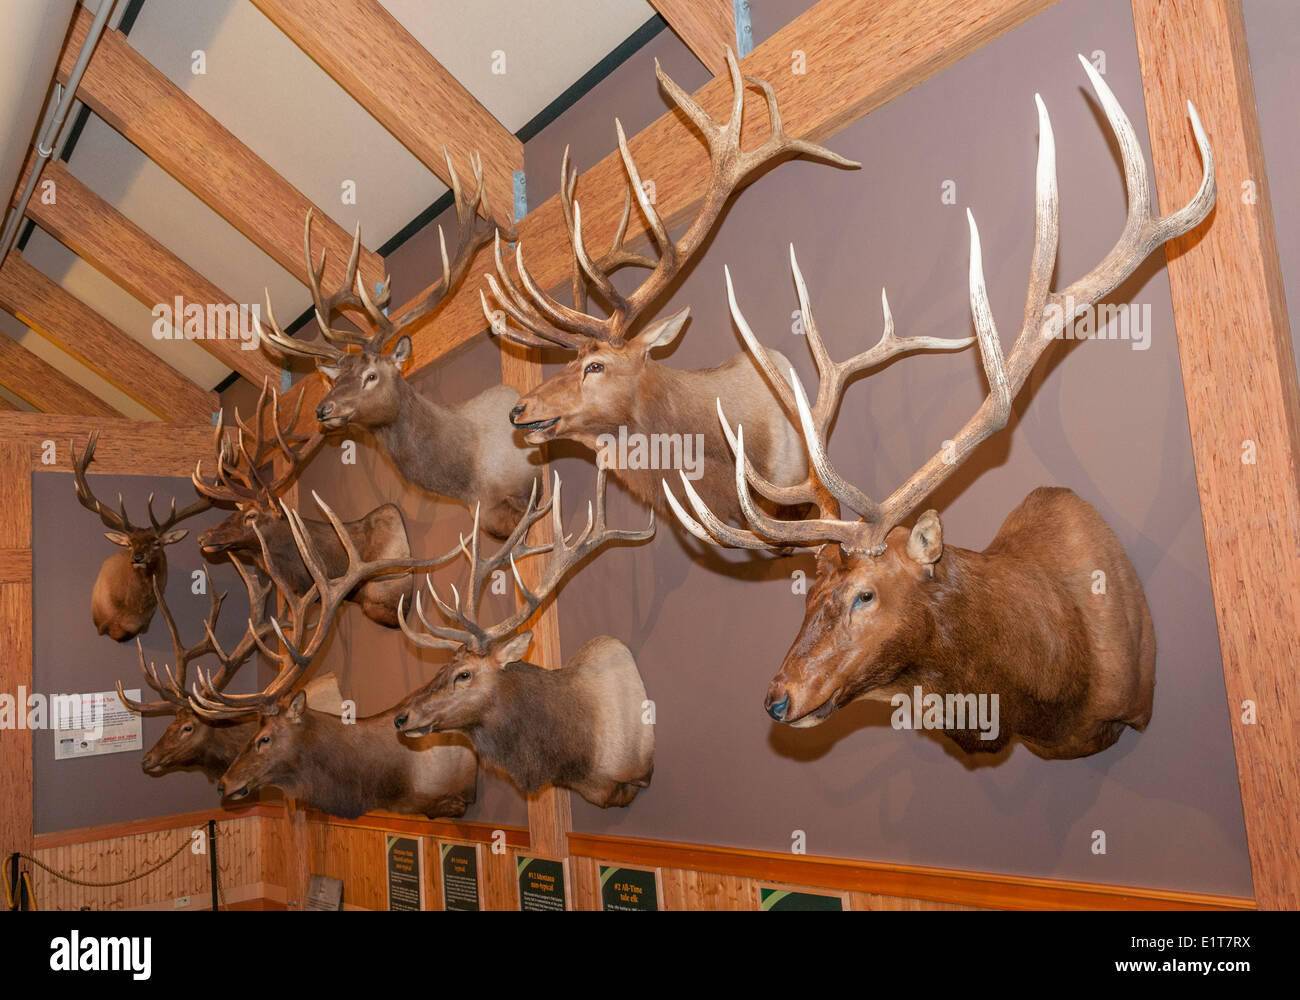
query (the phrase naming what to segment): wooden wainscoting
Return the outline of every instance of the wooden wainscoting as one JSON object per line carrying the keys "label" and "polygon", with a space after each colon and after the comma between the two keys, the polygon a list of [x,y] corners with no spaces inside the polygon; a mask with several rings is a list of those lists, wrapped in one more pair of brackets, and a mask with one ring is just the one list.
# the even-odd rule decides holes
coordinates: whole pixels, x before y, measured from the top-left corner
{"label": "wooden wainscoting", "polygon": [[[530,848],[529,830],[519,827],[425,819],[379,812],[348,820],[309,810],[310,872],[343,880],[345,909],[387,910],[387,887],[384,842],[384,833],[423,837],[424,850],[426,909],[442,910],[441,874],[437,850],[437,840],[483,843],[479,904],[486,910],[512,910],[516,908],[515,875],[513,871],[513,850]],[[264,876],[269,885],[284,885],[283,877],[272,859],[282,858],[284,852],[268,843],[262,854],[271,864]],[[289,820],[282,809],[266,831],[270,836],[287,836]],[[497,830],[505,835],[496,839],[505,846],[506,853],[492,853],[492,843]]]}
{"label": "wooden wainscoting", "polygon": [[597,865],[603,861],[661,870],[664,909],[705,909],[756,910],[758,884],[780,883],[788,887],[847,892],[850,910],[982,909],[1081,910],[1235,910],[1256,908],[1253,899],[1227,896],[902,865],[571,833],[568,838],[577,910],[601,909]]}
{"label": "wooden wainscoting", "polygon": [[[187,845],[176,858],[156,872],[121,885],[101,888],[75,885],[28,863],[37,905],[41,910],[210,909],[209,854],[196,854],[191,848],[194,830],[206,831],[209,819],[217,822],[218,877],[224,906],[233,909],[259,909],[275,904],[275,888],[262,885],[264,844],[274,833],[265,828],[278,820],[282,811],[273,807],[259,806],[241,810],[217,809],[36,836],[33,856],[58,871],[84,881],[101,882],[120,880],[156,865],[183,844]],[[188,906],[178,906],[176,901],[188,898]]]}

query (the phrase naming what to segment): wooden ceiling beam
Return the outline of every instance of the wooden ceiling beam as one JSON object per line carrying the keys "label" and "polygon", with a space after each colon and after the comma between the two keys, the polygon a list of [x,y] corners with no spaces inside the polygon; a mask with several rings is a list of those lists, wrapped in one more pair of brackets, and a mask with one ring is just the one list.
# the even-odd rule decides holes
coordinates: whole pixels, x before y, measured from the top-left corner
{"label": "wooden ceiling beam", "polygon": [[714,76],[727,74],[725,52],[729,48],[736,52],[737,46],[734,0],[649,0],[650,4],[664,19],[668,25]]}
{"label": "wooden ceiling beam", "polygon": [[[77,96],[118,132],[280,265],[306,283],[308,276],[303,253],[303,226],[308,210],[314,208],[313,234],[315,250],[329,249],[324,280],[330,287],[341,283],[352,244],[352,237],[131,47],[122,32],[109,29],[103,34],[81,80]],[[63,52],[57,75],[65,83],[93,17],[82,7]],[[368,289],[385,276],[382,258],[363,248],[359,272]]]}
{"label": "wooden ceiling beam", "polygon": [[514,172],[524,170],[523,145],[376,0],[351,0],[345,5],[332,0],[252,0],[255,6],[446,185],[452,184],[442,151],[445,145],[461,178],[470,178],[469,157],[476,152],[482,156],[485,188],[493,222],[508,227],[513,220]]}
{"label": "wooden ceiling beam", "polygon": [[122,417],[120,412],[9,337],[0,333],[0,384],[9,391],[45,413],[105,417]]}
{"label": "wooden ceiling beam", "polygon": [[[960,5],[941,0],[822,0],[740,60],[743,74],[768,80],[777,94],[785,128],[791,135],[823,143],[857,120],[1057,2],[1053,0],[968,0]],[[708,174],[706,146],[676,110],[665,114],[629,141],[641,176],[656,181],[657,208],[671,229],[698,208]],[[458,289],[431,315],[413,326],[414,351],[408,377],[487,328],[478,296],[493,257],[489,246],[479,253]],[[585,243],[593,255],[609,245],[622,212],[626,182],[623,164],[616,149],[578,178]],[[530,269],[539,286],[551,289],[569,281],[571,253],[557,195],[536,208],[517,224]],[[709,82],[693,95],[707,112],[721,120],[730,112],[731,84],[726,74]],[[753,148],[768,135],[762,94],[749,87],[745,107],[745,148]],[[630,247],[645,240],[645,229],[639,213],[634,212],[627,242]],[[804,73],[791,73],[791,52],[802,51]],[[426,293],[422,291],[394,312],[399,317]],[[656,85],[647,73],[646,87]]]}
{"label": "wooden ceiling beam", "polygon": [[220,404],[216,393],[202,389],[27,262],[14,249],[0,268],[0,307],[165,421],[198,423],[208,419]]}
{"label": "wooden ceiling beam", "polygon": [[[92,431],[101,432],[93,460],[86,472],[90,475],[136,475],[190,477],[198,458],[216,454],[214,430],[209,421],[198,424],[167,424],[116,417],[91,417],[22,412],[0,415],[0,447],[7,445],[28,451],[30,467],[44,471],[72,472],[68,442],[74,438],[80,446]],[[46,444],[50,439],[56,442],[52,463]]]}
{"label": "wooden ceiling beam", "polygon": [[[151,309],[158,305],[170,306],[178,295],[188,304],[225,305],[235,301],[159,243],[75,178],[60,160],[46,163],[41,179],[54,181],[56,195],[51,204],[42,198],[32,198],[27,215],[43,229]],[[243,350],[239,339],[211,339],[204,337],[192,341],[258,386],[268,377],[278,386],[281,370],[259,349]]]}

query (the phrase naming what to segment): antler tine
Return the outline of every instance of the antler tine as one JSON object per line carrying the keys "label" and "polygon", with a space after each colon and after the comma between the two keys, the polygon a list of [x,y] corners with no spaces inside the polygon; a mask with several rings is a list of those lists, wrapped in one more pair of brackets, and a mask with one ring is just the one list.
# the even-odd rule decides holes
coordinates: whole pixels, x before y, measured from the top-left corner
{"label": "antler tine", "polygon": [[397,611],[398,622],[402,631],[410,640],[423,647],[432,649],[451,650],[461,648],[471,638],[468,632],[463,640],[447,638],[443,634],[450,630],[438,628],[427,621],[421,605],[418,587],[415,593],[414,610],[426,631],[425,633],[416,632],[408,622],[409,611],[404,606],[406,594],[400,595]]}
{"label": "antler tine", "polygon": [[[492,294],[503,311],[532,336],[548,342],[546,346],[557,346],[576,351],[584,341],[585,333],[575,333],[553,325],[514,283],[502,258],[500,234],[498,230],[494,247],[494,257],[497,274],[487,273],[485,277]],[[506,324],[499,332],[522,343],[532,346],[527,337],[521,337]],[[485,307],[485,313],[496,331],[495,319]],[[595,330],[597,321],[589,317],[591,329]],[[582,315],[570,309],[574,316]]]}
{"label": "antler tine", "polygon": [[88,485],[85,472],[93,460],[98,438],[98,430],[93,430],[89,435],[85,451],[78,457],[74,439],[70,441],[70,455],[74,476],[75,493],[80,504],[86,509],[99,516],[104,526],[112,530],[128,533],[138,530],[131,524],[126,514],[124,502],[121,506],[121,514],[115,512],[96,498]]}
{"label": "antler tine", "polygon": [[[253,322],[261,344],[279,353],[318,360],[338,362],[347,352],[324,340],[312,342],[300,341],[285,334],[276,321],[268,289],[265,294],[267,321],[271,328],[269,334],[263,326],[256,312],[253,312]],[[322,272],[324,265],[324,260],[322,256]]]}
{"label": "antler tine", "polygon": [[[876,348],[823,372],[817,405],[811,407],[793,371],[791,385],[814,474],[835,498],[863,516],[860,522],[839,521],[783,523],[767,518],[750,503],[745,484],[754,480],[740,457],[744,442],[737,432],[737,487],[745,515],[758,532],[804,544],[834,539],[849,550],[880,554],[889,532],[905,518],[987,438],[1005,426],[1014,400],[1042,354],[1067,324],[1124,280],[1155,248],[1200,224],[1213,205],[1216,193],[1213,155],[1195,108],[1189,102],[1188,111],[1204,168],[1199,192],[1184,207],[1165,217],[1153,217],[1147,170],[1135,132],[1111,90],[1084,57],[1080,57],[1121,147],[1127,196],[1126,223],[1114,247],[1095,268],[1060,292],[1050,290],[1059,241],[1059,207],[1054,136],[1047,110],[1039,95],[1035,95],[1040,135],[1035,198],[1035,239],[1022,323],[1009,357],[1005,356],[988,300],[978,228],[970,211],[970,306],[989,391],[983,402],[958,433],[885,500],[878,504],[836,475],[824,452],[826,424],[837,404],[829,394],[823,407],[821,394],[829,382],[838,392],[848,375],[912,346],[959,347],[963,342],[895,338],[886,303],[886,331]],[[753,547],[751,539],[728,526],[705,522],[706,531],[724,543]],[[766,362],[742,317],[737,323],[761,366]],[[792,256],[802,311],[808,317],[806,289]],[[682,520],[695,533],[699,525]],[[703,504],[694,504],[703,521]]]}
{"label": "antler tine", "polygon": [[186,701],[182,693],[179,699],[160,682],[156,675],[156,671],[152,671],[146,665],[141,640],[137,637],[136,641],[141,672],[147,684],[161,696],[163,700],[150,702],[136,701],[126,695],[120,679],[116,681],[116,688],[119,698],[128,709],[142,715],[168,713],[173,712],[176,707],[185,705]]}
{"label": "antler tine", "polygon": [[557,473],[553,481],[550,505],[553,522],[553,551],[539,584],[534,591],[524,584],[514,559],[510,560],[522,606],[506,619],[481,631],[482,635],[480,650],[514,632],[528,620],[547,599],[568,573],[594,551],[614,541],[645,541],[654,535],[655,519],[652,510],[648,527],[641,530],[609,529],[606,524],[604,499],[608,472],[602,469],[597,472],[596,495],[594,510],[590,505],[587,525],[571,545],[565,544],[560,500],[561,483]]}
{"label": "antler tine", "polygon": [[[454,286],[459,284],[479,250],[490,241],[497,228],[490,222],[481,156],[472,152],[470,159],[475,181],[474,192],[467,196],[462,187],[450,155],[444,147],[458,219],[457,245],[451,260],[447,257],[445,240],[440,231],[440,250],[442,266],[442,278],[428,289],[416,302],[392,323],[392,331],[386,339],[390,339],[424,318],[436,309]],[[511,229],[506,233],[509,240],[516,239],[515,230]],[[480,208],[485,222],[480,226]]]}
{"label": "antler tine", "polygon": [[[702,244],[731,195],[763,166],[781,158],[806,155],[845,167],[859,165],[819,145],[790,137],[783,129],[774,90],[764,81],[750,80],[764,92],[769,116],[770,136],[754,150],[745,153],[740,146],[745,84],[734,53],[728,50],[727,59],[733,95],[730,117],[720,124],[666,74],[656,60],[656,77],[671,99],[704,136],[710,155],[710,173],[700,209],[680,240],[672,240],[660,214],[645,189],[620,120],[614,120],[619,150],[627,178],[624,210],[608,254],[593,261],[583,241],[580,210],[574,196],[576,180],[567,148],[561,166],[560,200],[573,255],[573,308],[565,307],[539,288],[523,265],[521,248],[516,245],[516,270],[528,299],[515,287],[499,254],[496,262],[498,283],[488,274],[490,290],[506,314],[532,336],[572,348],[574,338],[622,345],[641,313],[656,300]],[[626,250],[624,244],[634,198],[658,255],[657,260]],[[645,267],[651,272],[633,292],[623,296],[608,278],[611,270],[630,265]],[[586,312],[586,282],[594,286],[612,308],[603,319]],[[527,337],[512,336],[517,341],[536,347]]]}

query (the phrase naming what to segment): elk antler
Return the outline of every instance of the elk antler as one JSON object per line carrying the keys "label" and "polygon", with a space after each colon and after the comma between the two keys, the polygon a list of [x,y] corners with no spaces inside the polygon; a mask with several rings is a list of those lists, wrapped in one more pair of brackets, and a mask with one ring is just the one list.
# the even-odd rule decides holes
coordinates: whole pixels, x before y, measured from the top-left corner
{"label": "elk antler", "polygon": [[[197,491],[215,501],[271,507],[279,493],[298,473],[303,463],[312,456],[324,440],[319,431],[308,434],[293,434],[292,429],[297,422],[304,394],[300,393],[287,423],[281,424],[278,407],[279,398],[266,379],[255,409],[254,429],[250,429],[242,420],[236,408],[234,418],[238,431],[233,450],[224,435],[224,410],[219,412],[216,433],[216,478],[210,481],[203,478],[201,459],[191,477]],[[263,478],[261,470],[278,452],[288,462],[282,474],[269,481]],[[269,422],[274,439],[268,441],[266,427]],[[249,438],[254,441],[251,452],[246,442]]]}
{"label": "elk antler", "polygon": [[[138,702],[126,697],[120,679],[117,683],[117,694],[128,708],[140,714],[157,714],[188,706],[188,700],[184,690],[187,669],[190,662],[209,654],[214,654],[222,665],[213,683],[222,689],[233,674],[248,658],[256,648],[251,630],[230,654],[224,653],[215,637],[215,626],[227,593],[217,594],[207,578],[210,605],[202,640],[191,646],[186,646],[180,636],[177,625],[155,576],[152,581],[156,601],[167,626],[172,646],[174,667],[164,664],[166,679],[160,678],[157,667],[151,661],[146,668],[142,645],[137,637],[137,644],[141,670],[147,684],[162,697],[162,701]],[[250,610],[250,622],[256,622],[255,628],[265,639],[271,627],[265,620],[265,603],[270,591],[270,581],[256,579],[246,571],[239,561],[231,557],[248,591]]]}
{"label": "elk antler", "polygon": [[[332,294],[326,297],[319,286],[326,267],[326,253],[323,249],[319,265],[314,265],[311,241],[311,209],[307,213],[304,231],[304,249],[316,318],[323,340],[312,342],[299,341],[285,334],[275,320],[268,291],[266,299],[269,334],[254,317],[261,342],[283,353],[336,362],[354,346],[364,353],[381,353],[385,346],[436,308],[463,277],[477,251],[488,242],[494,230],[491,225],[478,225],[479,212],[486,220],[491,215],[483,179],[482,161],[477,152],[470,157],[476,185],[472,194],[466,196],[449,154],[444,149],[458,220],[458,240],[453,256],[449,258],[442,226],[438,227],[442,274],[441,279],[395,320],[385,314],[391,299],[391,278],[387,277],[372,298],[357,273],[361,247],[360,225],[356,230],[343,284]],[[369,334],[331,328],[330,321],[343,309],[361,313],[372,330]]]}
{"label": "elk antler", "polygon": [[[1084,57],[1079,56],[1112,126],[1121,150],[1128,202],[1126,223],[1115,246],[1095,268],[1060,292],[1050,291],[1059,237],[1059,204],[1056,177],[1054,136],[1042,98],[1035,94],[1039,117],[1040,141],[1036,181],[1035,241],[1024,318],[1009,358],[1005,358],[987,298],[978,229],[968,209],[971,244],[969,280],[971,307],[989,392],[982,405],[948,444],[881,503],[844,480],[832,466],[825,452],[826,417],[836,404],[828,395],[825,361],[817,361],[823,381],[816,405],[811,408],[797,374],[791,369],[791,388],[815,478],[830,497],[859,515],[859,521],[840,521],[837,505],[833,517],[799,523],[768,518],[751,500],[749,486],[775,500],[780,491],[756,475],[745,460],[742,428],[733,435],[724,416],[720,415],[736,456],[736,486],[743,512],[753,531],[726,526],[710,511],[682,475],[683,487],[699,521],[689,517],[669,490],[668,500],[684,526],[699,538],[724,545],[758,549],[837,542],[847,550],[879,555],[889,532],[922,503],[980,443],[1006,425],[1013,401],[1042,354],[1068,323],[1120,284],[1154,249],[1194,228],[1208,215],[1216,196],[1213,153],[1195,107],[1188,101],[1188,113],[1204,167],[1199,192],[1180,211],[1154,218],[1145,163],[1134,129],[1109,87]],[[728,280],[731,309],[752,353],[775,386],[781,382],[739,311]],[[806,290],[791,253],[805,324],[810,321]],[[892,341],[892,326],[886,310],[886,333],[876,351]],[[837,396],[843,389],[843,379],[832,374],[828,384]],[[784,402],[788,393],[777,390]]]}
{"label": "elk antler", "polygon": [[[521,330],[497,323],[484,294],[480,292],[483,311],[495,331],[528,347],[562,347],[575,350],[589,340],[621,345],[640,314],[659,297],[703,243],[729,198],[762,168],[788,157],[805,155],[846,167],[861,166],[821,146],[786,134],[774,92],[767,81],[742,77],[733,51],[726,54],[733,90],[731,118],[719,124],[656,63],[656,76],[672,101],[703,135],[709,151],[710,171],[700,210],[679,241],[670,239],[664,222],[644,188],[620,121],[615,120],[619,149],[628,178],[623,215],[609,252],[597,262],[592,260],[583,242],[580,207],[574,198],[576,172],[571,169],[567,149],[563,160],[560,196],[574,258],[574,308],[566,307],[537,286],[524,262],[522,242],[515,245],[516,285],[503,259],[499,235],[495,244],[497,276],[486,275],[492,297]],[[761,145],[747,152],[740,147],[745,81],[762,90],[766,101],[770,135]],[[657,260],[627,250],[624,245],[634,196],[659,255]],[[633,292],[623,296],[609,278],[610,271],[629,265],[647,268],[651,272]],[[602,318],[585,312],[585,288],[589,282],[610,306],[609,316]]]}
{"label": "elk antler", "polygon": [[[277,617],[269,622],[283,649],[277,651],[268,646],[269,634],[260,634],[251,620],[249,634],[262,653],[279,665],[277,675],[263,691],[251,694],[224,694],[219,688],[220,673],[215,679],[199,669],[199,680],[192,686],[188,702],[195,712],[208,719],[226,718],[253,713],[274,714],[280,698],[289,692],[323,647],[339,608],[348,594],[367,579],[395,570],[434,569],[459,556],[463,542],[448,553],[421,561],[407,557],[364,561],[341,520],[314,491],[315,504],[323,511],[337,535],[347,557],[347,567],[339,577],[331,577],[312,543],[299,513],[281,503],[299,552],[314,582],[303,595],[296,595],[287,581],[273,570],[265,537],[254,527],[262,546],[264,559],[278,595],[289,609],[289,638]],[[313,626],[308,620],[314,606],[320,606]]]}
{"label": "elk antler", "polygon": [[[99,516],[105,527],[128,534],[144,530],[130,522],[121,493],[118,494],[119,512],[114,512],[95,497],[89,486],[85,474],[89,465],[93,460],[99,434],[97,430],[90,433],[84,454],[78,457],[74,441],[70,441],[70,450],[75,482],[76,497],[83,507]],[[159,523],[152,510],[153,493],[149,493],[146,504],[148,517],[153,532],[160,536],[178,523],[211,507],[211,500],[203,496],[177,513],[174,497],[171,501],[169,513],[164,522]]]}
{"label": "elk antler", "polygon": [[[596,550],[614,541],[646,541],[655,534],[655,518],[652,510],[648,527],[639,531],[608,528],[605,509],[606,469],[597,471],[595,504],[589,501],[587,523],[573,542],[564,533],[560,499],[561,481],[556,473],[550,499],[538,508],[536,482],[525,514],[510,536],[491,557],[481,558],[478,546],[478,520],[476,516],[471,545],[467,547],[464,538],[452,555],[463,554],[471,563],[471,581],[464,600],[452,585],[453,604],[449,605],[439,597],[428,574],[425,583],[438,610],[447,619],[457,624],[453,627],[435,626],[427,620],[417,588],[414,610],[426,632],[417,633],[408,622],[409,612],[399,600],[398,617],[403,632],[413,641],[428,648],[455,649],[463,646],[484,654],[490,646],[517,631],[536,612],[571,569]],[[521,600],[514,614],[487,628],[477,622],[480,593],[493,572],[509,562]],[[516,565],[525,557],[548,552],[553,554],[535,591],[523,582]],[[536,547],[526,544],[528,530],[549,511],[552,517],[552,541]]]}

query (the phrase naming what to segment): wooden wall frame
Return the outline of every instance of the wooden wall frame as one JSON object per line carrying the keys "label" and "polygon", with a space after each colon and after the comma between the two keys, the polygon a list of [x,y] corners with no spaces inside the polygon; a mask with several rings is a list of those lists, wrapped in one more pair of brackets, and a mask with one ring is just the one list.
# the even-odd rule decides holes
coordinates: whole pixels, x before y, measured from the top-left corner
{"label": "wooden wall frame", "polygon": [[[760,852],[574,834],[567,818],[567,795],[530,804],[530,849],[542,855],[569,856],[576,866],[600,859],[659,866],[716,879],[718,898],[742,895],[745,876],[935,902],[982,906],[1095,907],[1143,905],[1284,908],[1300,907],[1300,793],[1300,695],[1277,674],[1293,661],[1295,623],[1300,621],[1300,401],[1239,0],[1132,0],[1158,192],[1166,205],[1183,202],[1200,174],[1185,119],[1185,100],[1195,102],[1215,149],[1220,195],[1211,220],[1166,250],[1254,886],[1254,900],[839,860],[774,856]],[[857,23],[850,0],[823,0],[742,61],[742,71],[759,75],[767,60],[787,58],[791,42],[846,44],[845,18],[861,28],[851,44],[886,52],[898,39],[872,33],[908,29],[913,48],[923,39],[923,51],[868,94],[855,71],[818,89],[824,110],[786,116],[792,132],[821,140],[1054,2],[1050,0],[973,0],[963,2],[880,0],[868,22]],[[0,691],[31,680],[30,475],[42,439],[65,440],[97,426],[105,430],[93,472],[185,475],[197,453],[210,447],[210,427],[143,424],[122,420],[0,413],[0,641]],[[31,848],[30,736],[0,731],[0,851]],[[426,364],[482,327],[481,314],[473,330],[435,339],[427,332],[416,340],[417,365]],[[476,302],[482,260],[443,312],[464,325]],[[530,260],[539,275],[568,267],[567,250],[534,241]],[[523,388],[538,372],[526,359],[504,356],[504,380]],[[521,222],[521,234],[557,211],[549,202]],[[1255,205],[1237,197],[1243,180],[1254,180],[1262,193]],[[542,630],[546,666],[558,665],[558,647]],[[1254,441],[1257,463],[1242,465],[1242,444]],[[659,157],[681,140],[646,129],[662,141]],[[1254,702],[1256,724],[1243,723],[1241,705]],[[706,108],[717,103],[709,84],[702,91]],[[319,382],[311,377],[300,390],[315,396]]]}

